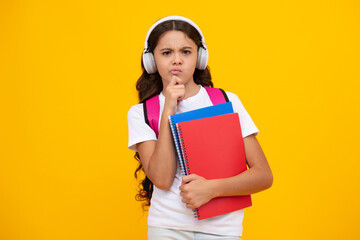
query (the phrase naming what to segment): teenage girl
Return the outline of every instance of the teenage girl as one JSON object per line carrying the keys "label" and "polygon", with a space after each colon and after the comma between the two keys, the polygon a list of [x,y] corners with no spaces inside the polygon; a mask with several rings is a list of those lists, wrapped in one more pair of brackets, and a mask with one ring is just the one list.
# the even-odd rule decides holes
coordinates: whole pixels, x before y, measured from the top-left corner
{"label": "teenage girl", "polygon": [[[237,96],[230,92],[225,92],[233,105],[234,111],[239,114],[247,162],[249,169],[238,175],[229,178],[209,180],[194,174],[182,176],[177,158],[168,118],[171,115],[213,105],[204,86],[213,86],[209,69],[207,65],[208,54],[203,36],[197,25],[187,18],[176,16],[171,16],[159,20],[150,29],[147,35],[142,61],[142,68],[143,72],[136,85],[139,94],[140,104],[135,105],[128,111],[129,139],[128,147],[136,152],[135,157],[140,164],[134,175],[142,170],[146,173],[146,177],[137,196],[137,200],[145,200],[145,205],[149,205],[148,228],[148,239],[241,239],[244,209],[222,215],[202,220],[196,219],[192,210],[219,196],[248,195],[267,189],[272,185],[272,174],[266,158],[256,138],[258,130]],[[160,107],[159,124],[159,132],[157,137],[152,128],[145,122],[143,106],[144,101],[159,94]]]}

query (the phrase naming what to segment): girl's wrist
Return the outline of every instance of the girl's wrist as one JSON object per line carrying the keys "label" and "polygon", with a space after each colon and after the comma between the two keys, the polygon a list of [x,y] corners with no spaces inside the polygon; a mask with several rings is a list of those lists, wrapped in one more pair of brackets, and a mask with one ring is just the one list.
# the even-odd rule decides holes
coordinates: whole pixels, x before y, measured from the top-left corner
{"label": "girl's wrist", "polygon": [[212,198],[221,197],[223,193],[222,192],[221,184],[220,183],[220,179],[211,179],[213,180],[209,180],[210,186],[210,191],[212,194]]}
{"label": "girl's wrist", "polygon": [[165,105],[163,111],[163,115],[165,115],[167,117],[175,114],[176,112],[176,108],[174,111],[173,107],[172,107],[165,103]]}

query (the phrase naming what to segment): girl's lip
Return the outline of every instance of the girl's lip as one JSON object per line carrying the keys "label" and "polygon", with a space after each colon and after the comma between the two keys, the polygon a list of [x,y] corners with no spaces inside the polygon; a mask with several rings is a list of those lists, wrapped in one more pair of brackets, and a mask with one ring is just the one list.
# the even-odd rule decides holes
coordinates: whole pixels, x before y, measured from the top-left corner
{"label": "girl's lip", "polygon": [[182,71],[179,69],[172,69],[170,72],[175,75],[180,73]]}

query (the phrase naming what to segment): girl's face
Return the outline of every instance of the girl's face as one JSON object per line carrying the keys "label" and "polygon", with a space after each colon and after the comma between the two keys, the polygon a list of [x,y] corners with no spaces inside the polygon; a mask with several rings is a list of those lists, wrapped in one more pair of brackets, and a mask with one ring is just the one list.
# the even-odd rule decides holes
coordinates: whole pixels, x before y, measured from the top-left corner
{"label": "girl's face", "polygon": [[170,81],[173,75],[175,75],[181,79],[184,85],[188,83],[194,83],[193,74],[195,70],[197,58],[197,52],[198,48],[194,41],[190,38],[184,33],[180,31],[176,31],[172,30],[164,33],[160,38],[157,45],[154,50],[154,56],[158,71],[162,79],[164,89]]}

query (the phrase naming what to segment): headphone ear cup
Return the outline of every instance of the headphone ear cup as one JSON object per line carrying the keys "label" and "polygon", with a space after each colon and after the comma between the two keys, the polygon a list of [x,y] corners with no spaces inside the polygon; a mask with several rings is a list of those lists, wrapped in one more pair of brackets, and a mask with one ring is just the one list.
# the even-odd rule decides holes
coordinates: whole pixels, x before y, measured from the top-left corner
{"label": "headphone ear cup", "polygon": [[204,48],[201,45],[198,50],[198,54],[196,68],[198,68],[200,70],[205,70],[207,66],[208,60],[208,50]]}
{"label": "headphone ear cup", "polygon": [[157,70],[157,69],[154,57],[152,53],[150,52],[144,52],[143,55],[143,63],[144,67],[147,72],[147,73],[151,74],[156,72]]}

